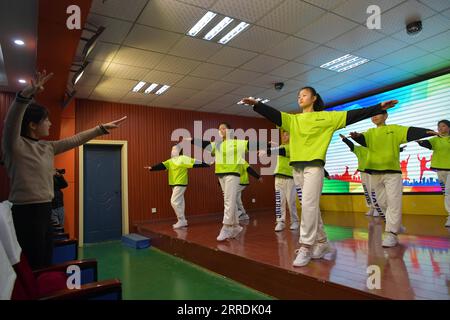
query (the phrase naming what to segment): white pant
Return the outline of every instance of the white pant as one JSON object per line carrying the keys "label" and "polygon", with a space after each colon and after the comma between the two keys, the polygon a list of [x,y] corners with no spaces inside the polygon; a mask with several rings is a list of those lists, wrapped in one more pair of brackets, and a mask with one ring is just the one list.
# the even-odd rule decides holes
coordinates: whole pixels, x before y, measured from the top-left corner
{"label": "white pant", "polygon": [[368,208],[374,208],[374,206],[371,199],[372,189],[372,187],[370,181],[370,175],[364,172],[360,172],[362,186],[364,191],[364,195],[366,200],[366,204]]}
{"label": "white pant", "polygon": [[320,208],[320,199],[322,191],[324,175],[324,168],[311,166],[312,167],[306,167],[302,169],[298,168],[294,168],[293,172],[294,182],[296,186],[301,188],[302,194],[302,208],[300,232],[300,237],[299,241],[301,244],[312,245],[319,241],[322,241],[326,239]]}
{"label": "white pant", "polygon": [[246,211],[243,205],[242,198],[242,194],[243,190],[248,186],[246,185],[239,185],[237,191],[237,203],[236,201],[237,209],[237,213],[242,214],[246,214]]}
{"label": "white pant", "polygon": [[[286,201],[288,206],[291,218],[290,223],[298,222],[298,217],[296,205],[296,201],[297,193],[293,178],[284,178],[275,176],[275,186],[276,208],[275,210],[276,214],[276,222],[285,222],[286,218]],[[299,187],[300,191],[300,196],[299,200],[301,201],[301,190]]]}
{"label": "white pant", "polygon": [[239,224],[237,213],[237,204],[236,206],[238,189],[240,180],[240,176],[229,175],[219,176],[219,182],[221,186],[223,192],[224,198],[224,211],[223,224],[228,225],[235,225]]}
{"label": "white pant", "polygon": [[371,174],[372,200],[376,210],[382,215],[386,215],[386,227],[385,231],[388,232],[398,233],[400,227],[402,223],[402,190],[403,192],[402,174],[398,173],[390,173],[386,174]]}
{"label": "white pant", "polygon": [[448,171],[438,170],[437,173],[439,181],[441,185],[442,191],[444,195],[444,199],[445,209],[450,216],[450,171]]}
{"label": "white pant", "polygon": [[185,220],[185,205],[184,194],[186,190],[186,186],[173,186],[172,189],[171,204],[174,211],[179,221],[180,220]]}

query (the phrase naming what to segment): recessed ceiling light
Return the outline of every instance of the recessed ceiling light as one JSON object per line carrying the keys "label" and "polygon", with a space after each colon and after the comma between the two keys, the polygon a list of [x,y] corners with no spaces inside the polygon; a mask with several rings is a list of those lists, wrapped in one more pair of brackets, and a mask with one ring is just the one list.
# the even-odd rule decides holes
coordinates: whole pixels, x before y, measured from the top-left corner
{"label": "recessed ceiling light", "polygon": [[138,92],[146,83],[147,82],[141,81],[131,90],[134,92]]}
{"label": "recessed ceiling light", "polygon": [[225,44],[228,42],[249,26],[249,24],[244,22],[242,22],[240,23],[228,33],[218,41],[221,44]]}
{"label": "recessed ceiling light", "polygon": [[17,45],[20,45],[21,46],[25,44],[25,42],[24,41],[20,39],[16,39],[15,41],[14,39],[14,43]]}
{"label": "recessed ceiling light", "polygon": [[217,14],[213,12],[209,11],[188,31],[187,35],[195,37],[212,19],[217,15]]}
{"label": "recessed ceiling light", "polygon": [[225,17],[213,28],[202,38],[206,40],[211,40],[226,27],[231,23],[234,19],[233,19],[229,17]]}
{"label": "recessed ceiling light", "polygon": [[28,83],[27,82],[27,81],[23,79],[19,79],[18,82],[22,84]]}
{"label": "recessed ceiling light", "polygon": [[365,63],[369,61],[369,59],[359,57],[349,54],[343,56],[326,63],[321,65],[320,67],[326,69],[333,71],[339,72],[343,72],[349,70]]}
{"label": "recessed ceiling light", "polygon": [[163,86],[154,94],[159,95],[160,95],[169,89],[170,87],[169,85],[165,85]]}
{"label": "recessed ceiling light", "polygon": [[153,83],[143,92],[146,94],[148,94],[152,92],[158,85],[157,83]]}

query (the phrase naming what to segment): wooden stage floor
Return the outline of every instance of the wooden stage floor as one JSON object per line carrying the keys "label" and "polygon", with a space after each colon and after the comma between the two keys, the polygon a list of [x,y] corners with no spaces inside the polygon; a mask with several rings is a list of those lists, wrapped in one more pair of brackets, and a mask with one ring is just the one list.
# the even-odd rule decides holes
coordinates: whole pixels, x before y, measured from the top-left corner
{"label": "wooden stage floor", "polygon": [[[151,237],[153,246],[214,271],[279,299],[431,299],[450,300],[450,252],[449,229],[444,227],[446,217],[409,215],[403,216],[403,224],[407,229],[405,234],[399,236],[400,245],[393,248],[382,248],[381,244],[384,222],[379,218],[367,217],[360,213],[323,212],[323,218],[329,239],[336,250],[336,254],[330,254],[323,259],[313,260],[308,266],[299,268],[292,266],[298,244],[299,231],[291,231],[287,228],[281,232],[274,232],[274,215],[271,210],[249,212],[250,220],[241,224],[245,229],[236,239],[219,242],[216,239],[221,227],[221,215],[200,216],[188,218],[189,227],[176,230],[172,229],[172,221],[136,225],[138,232]],[[367,268],[370,264],[378,266],[380,271],[380,289],[367,289]]]}

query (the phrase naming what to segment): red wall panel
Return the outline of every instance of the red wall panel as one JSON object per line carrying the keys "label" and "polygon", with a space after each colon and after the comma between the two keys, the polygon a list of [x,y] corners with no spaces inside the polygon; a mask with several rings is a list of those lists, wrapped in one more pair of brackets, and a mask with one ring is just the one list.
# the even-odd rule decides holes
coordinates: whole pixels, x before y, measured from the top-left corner
{"label": "red wall panel", "polygon": [[[142,167],[160,162],[169,158],[171,147],[175,142],[171,141],[171,132],[178,128],[187,128],[193,136],[194,121],[202,120],[203,131],[210,128],[217,128],[221,121],[229,122],[234,128],[250,129],[273,128],[271,124],[265,119],[170,109],[88,100],[77,100],[75,109],[76,115],[76,132],[128,115],[128,120],[118,129],[114,130],[108,135],[99,139],[128,140],[128,186],[130,228],[135,223],[143,221],[174,218],[175,216],[170,205],[171,190],[167,182],[167,172],[149,172]],[[185,195],[187,216],[223,212],[223,198],[213,168],[190,169],[189,176],[189,185]],[[251,184],[243,193],[244,206],[248,209],[274,207],[274,195],[273,178],[265,176],[262,184],[251,177]],[[157,208],[157,214],[151,214],[151,208]],[[252,197],[256,199],[256,203],[251,202]]]}

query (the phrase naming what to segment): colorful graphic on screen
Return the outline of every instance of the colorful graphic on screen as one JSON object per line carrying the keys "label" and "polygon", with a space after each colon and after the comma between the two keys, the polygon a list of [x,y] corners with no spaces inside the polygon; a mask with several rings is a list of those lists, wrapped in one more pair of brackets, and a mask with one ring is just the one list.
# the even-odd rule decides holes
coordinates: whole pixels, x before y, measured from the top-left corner
{"label": "colorful graphic on screen", "polygon": [[[382,93],[331,108],[326,110],[350,110],[358,108],[371,106],[386,100],[396,99],[400,102],[393,108],[389,110],[389,115],[386,123],[427,128],[437,131],[437,122],[443,119],[450,119],[450,73],[435,78]],[[339,132],[347,137],[351,131],[363,132],[375,126],[369,118],[338,131],[334,134],[327,152],[326,167],[332,179],[330,180],[325,179],[323,193],[356,193],[363,192],[359,173],[357,169],[357,158],[339,136]],[[432,151],[421,147],[414,141],[401,146],[406,146],[400,155],[401,168],[403,177],[404,192],[440,192],[441,190],[436,173],[430,169]],[[354,142],[355,146],[359,144]]]}

